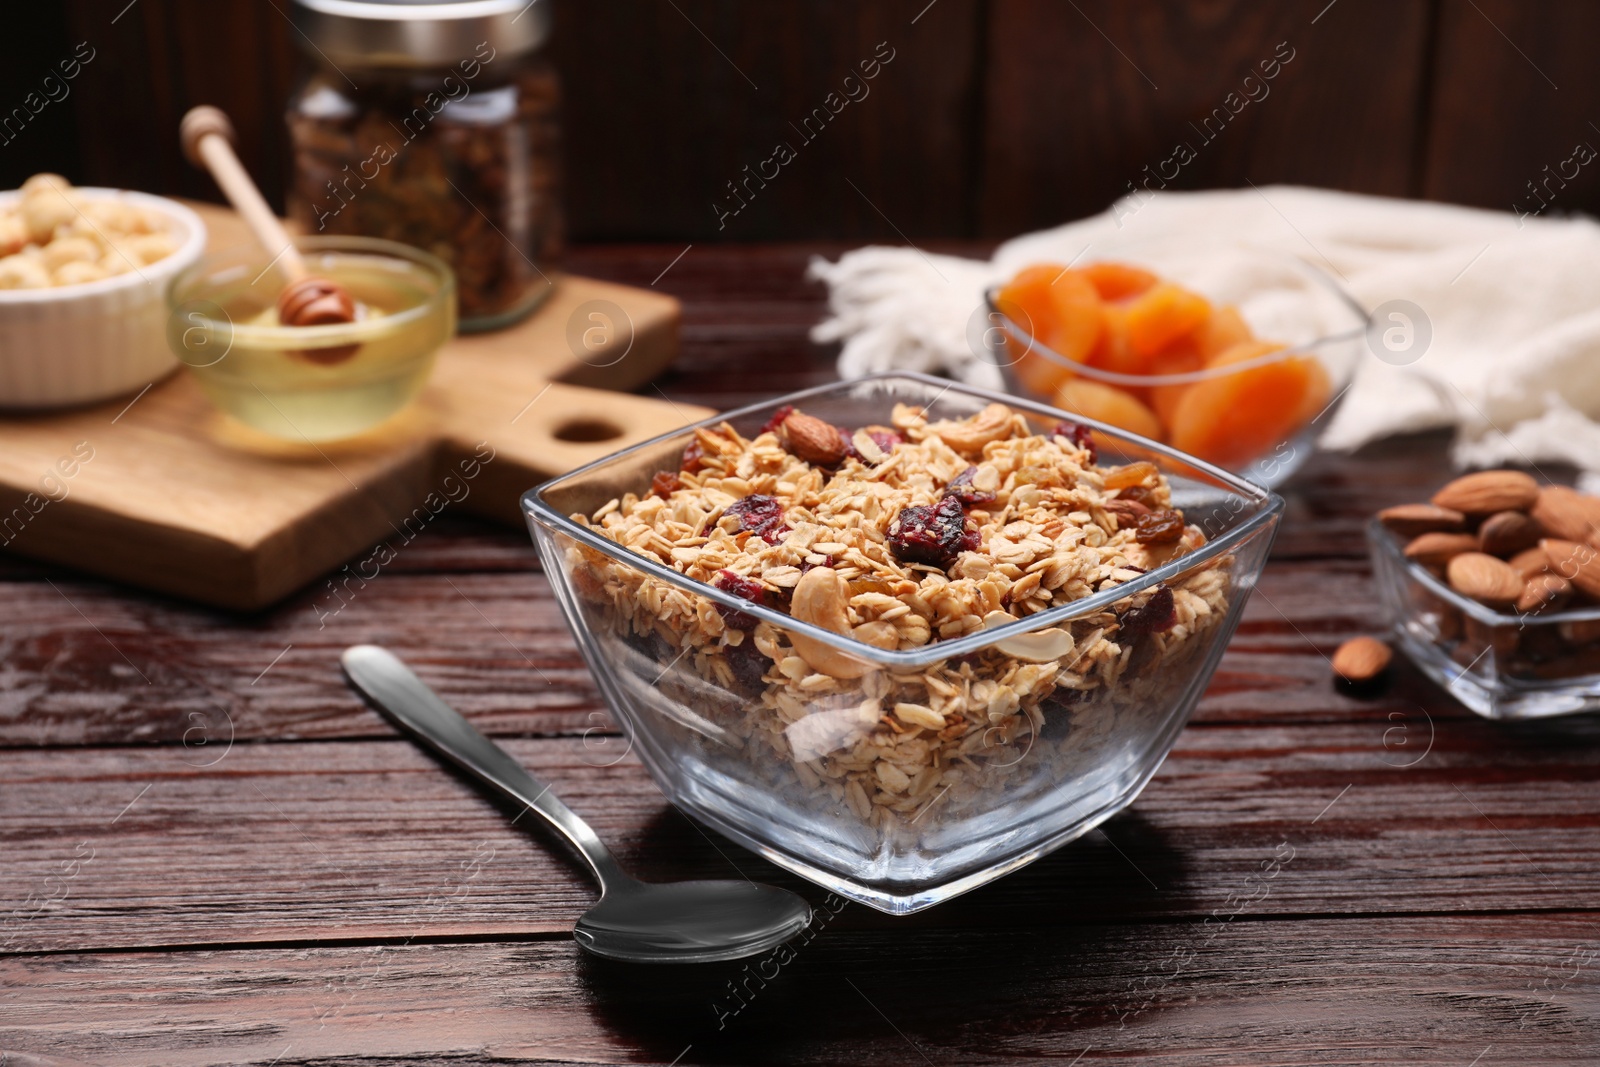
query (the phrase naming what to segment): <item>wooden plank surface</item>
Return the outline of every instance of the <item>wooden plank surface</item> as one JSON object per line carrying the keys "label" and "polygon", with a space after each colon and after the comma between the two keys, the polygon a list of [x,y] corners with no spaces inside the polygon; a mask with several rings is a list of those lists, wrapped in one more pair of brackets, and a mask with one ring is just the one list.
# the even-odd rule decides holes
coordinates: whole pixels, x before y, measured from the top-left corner
{"label": "wooden plank surface", "polygon": [[[1505,727],[1474,717],[1403,665],[1386,694],[1358,701],[1329,685],[1325,657],[1344,637],[1378,626],[1359,526],[1371,508],[1419,496],[1446,474],[1443,439],[1419,436],[1352,457],[1318,456],[1297,481],[1276,553],[1193,723],[1139,802],[1102,829],[1013,876],[907,920],[848,905],[786,966],[760,974],[727,967],[638,973],[581,958],[567,931],[594,895],[559,851],[402,740],[342,687],[336,653],[357,640],[391,643],[455,704],[555,785],[646,878],[749,876],[795,887],[826,908],[826,895],[693,824],[668,806],[606,721],[523,534],[447,513],[337,615],[312,590],[271,611],[241,618],[119,588],[72,572],[0,555],[0,869],[0,1047],[17,1063],[117,1064],[754,1063],[1260,1063],[1585,1064],[1600,1040],[1600,716]],[[649,394],[720,407],[826,379],[831,352],[806,340],[823,294],[801,278],[807,257],[839,246],[692,249],[661,281],[683,300],[685,360]],[[627,246],[581,252],[584,271],[647,285],[682,247]],[[754,992],[735,1015],[730,980]]]}
{"label": "wooden plank surface", "polygon": [[1043,0],[994,0],[989,30],[980,233],[1004,236],[1081,217],[1128,195],[1160,190],[1288,182],[1398,195],[1411,193],[1429,27],[1427,0],[1345,0],[1328,11],[1320,3],[1184,2],[1125,4],[1111,0],[1066,4]]}
{"label": "wooden plank surface", "polygon": [[[1600,168],[1592,164],[1600,150],[1600,119],[1590,106],[1600,88],[1600,71],[1585,44],[1600,31],[1600,8],[1580,0],[1551,0],[1536,7],[1508,0],[1443,0],[1440,8],[1432,115],[1427,136],[1425,196],[1521,213],[1560,216],[1593,211],[1600,198]],[[1575,159],[1579,145],[1588,150]]]}
{"label": "wooden plank surface", "polygon": [[438,944],[410,941],[288,949],[226,949],[199,954],[72,954],[0,960],[0,986],[13,993],[0,1020],[0,1046],[95,1063],[180,1067],[229,1064],[709,1063],[998,1065],[1019,1063],[1268,1065],[1393,1063],[1437,1067],[1592,1063],[1600,1032],[1592,919],[1572,914],[1304,921],[1288,944],[1280,921],[1235,921],[1214,931],[1187,924],[1104,925],[1070,922],[1042,929],[1018,921],[967,931],[859,931],[843,927],[849,908],[780,967],[772,963],[763,974],[726,965],[676,969],[670,981],[585,960],[568,940]]}
{"label": "wooden plank surface", "polygon": [[[1301,182],[1393,195],[1422,195],[1507,210],[1582,140],[1600,145],[1586,110],[1598,77],[1585,51],[1600,17],[1586,0],[1337,0],[1162,0],[1139,4],[1034,0],[888,0],[816,2],[761,11],[722,0],[595,0],[558,7],[551,51],[565,81],[568,227],[578,240],[651,239],[689,243],[853,236],[887,239],[1010,233],[1099,211],[1187,139],[1198,152],[1173,180],[1174,188]],[[124,14],[125,0],[76,0],[16,14],[0,44],[0,88],[13,107],[82,41],[98,51],[65,98],[42,111],[0,158],[0,188],[47,168],[80,180],[193,196],[215,196],[208,180],[174,152],[177,118],[194,103],[219,104],[235,118],[244,160],[275,201],[287,185],[288,149],[281,109],[294,87],[302,51],[281,0],[141,0]],[[883,41],[897,51],[863,100],[850,104],[725,226],[713,205],[758,165]],[[1261,100],[1247,104],[1216,139],[1192,132],[1285,40],[1297,55]],[[1585,164],[1548,209],[1595,211],[1600,181]]]}
{"label": "wooden plank surface", "polygon": [[[594,900],[586,879],[543,834],[516,830],[502,812],[403,741],[228,745],[197,718],[187,745],[0,752],[0,776],[17,795],[0,820],[0,836],[12,843],[0,882],[0,900],[21,899],[45,886],[49,906],[14,922],[0,940],[10,952],[420,936],[429,938],[562,933]],[[1282,845],[1297,853],[1293,876],[1274,886],[1272,912],[1282,916],[1583,909],[1600,896],[1600,813],[1591,799],[1600,780],[1600,725],[1566,722],[1509,738],[1490,724],[1436,720],[1414,707],[1399,717],[1321,725],[1196,727],[1189,730],[1134,808],[1066,851],[909,923],[861,911],[854,921],[879,929],[985,927],[996,913],[1030,924],[1170,918],[1203,919]],[[504,742],[649,880],[746,875],[822,894],[722,840],[710,840],[668,807],[622,739],[596,731],[588,737]],[[424,906],[445,880],[479,858],[472,904],[445,910]],[[1494,746],[1514,749],[1515,761],[1488,761]],[[1394,812],[1409,805],[1419,813],[1401,821]]]}

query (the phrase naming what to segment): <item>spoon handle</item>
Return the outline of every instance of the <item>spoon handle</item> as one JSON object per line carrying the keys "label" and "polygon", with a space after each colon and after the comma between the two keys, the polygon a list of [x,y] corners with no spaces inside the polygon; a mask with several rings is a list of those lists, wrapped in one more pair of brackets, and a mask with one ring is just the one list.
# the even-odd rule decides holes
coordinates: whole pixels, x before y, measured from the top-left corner
{"label": "spoon handle", "polygon": [[504,750],[482,734],[418,678],[396,655],[375,644],[349,647],[340,658],[349,681],[379,709],[423,744],[484,784],[540,815],[586,859],[604,893],[630,880],[591,827],[551,793],[549,789]]}

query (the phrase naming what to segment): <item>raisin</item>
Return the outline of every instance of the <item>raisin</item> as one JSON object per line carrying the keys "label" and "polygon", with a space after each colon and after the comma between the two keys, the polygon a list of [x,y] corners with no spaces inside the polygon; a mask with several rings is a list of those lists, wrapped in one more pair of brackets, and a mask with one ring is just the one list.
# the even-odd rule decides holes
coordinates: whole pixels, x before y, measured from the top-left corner
{"label": "raisin", "polygon": [[737,646],[731,646],[727,650],[729,664],[737,681],[750,693],[760,693],[765,687],[763,676],[768,668],[770,662],[754,645],[752,641],[747,639]]}
{"label": "raisin", "polygon": [[[741,576],[730,570],[722,570],[713,584],[719,589],[756,604],[766,605],[766,588],[755,580]],[[753,615],[718,604],[717,609],[725,624],[731,628],[747,631],[754,630],[758,621]]]}
{"label": "raisin", "polygon": [[785,404],[778,408],[767,422],[760,429],[760,433],[776,432],[785,419],[795,410],[794,406]]}
{"label": "raisin", "polygon": [[1075,422],[1065,420],[1058,422],[1051,432],[1052,436],[1064,437],[1080,449],[1087,451],[1090,465],[1098,463],[1098,452],[1092,430],[1088,427]]}
{"label": "raisin", "polygon": [[977,467],[969,467],[951,481],[945,490],[945,494],[955,498],[965,507],[969,508],[977,505],[994,503],[996,497],[993,492],[978,489],[973,484]]}
{"label": "raisin", "polygon": [[869,575],[863,575],[850,581],[847,586],[849,594],[852,597],[866,593],[875,593],[885,595],[893,595],[894,586],[884,579]]}
{"label": "raisin", "polygon": [[897,559],[904,563],[919,563],[946,569],[962,552],[978,549],[980,539],[976,526],[966,515],[959,499],[945,495],[936,505],[905,507],[891,524],[888,533],[891,550]]}
{"label": "raisin", "polygon": [[751,494],[728,506],[724,514],[733,516],[740,521],[740,529],[757,535],[770,544],[778,544],[791,528],[785,523],[782,506],[776,498],[763,494]]}
{"label": "raisin", "polygon": [[664,498],[668,497],[682,486],[680,477],[677,473],[666,471],[660,471],[653,476],[651,494]]}
{"label": "raisin", "polygon": [[1184,518],[1179,511],[1160,511],[1138,516],[1134,524],[1134,539],[1141,544],[1171,544],[1181,539],[1185,528]]}
{"label": "raisin", "polygon": [[1164,585],[1159,587],[1142,606],[1131,608],[1121,616],[1121,636],[1136,636],[1145,634],[1166,632],[1176,623],[1175,600],[1171,590]]}
{"label": "raisin", "polygon": [[684,449],[680,462],[680,470],[685,473],[695,473],[703,469],[704,449],[698,437],[694,437]]}
{"label": "raisin", "polygon": [[1125,488],[1119,491],[1117,499],[1134,502],[1148,506],[1155,505],[1154,494],[1152,490],[1142,485],[1138,485]]}

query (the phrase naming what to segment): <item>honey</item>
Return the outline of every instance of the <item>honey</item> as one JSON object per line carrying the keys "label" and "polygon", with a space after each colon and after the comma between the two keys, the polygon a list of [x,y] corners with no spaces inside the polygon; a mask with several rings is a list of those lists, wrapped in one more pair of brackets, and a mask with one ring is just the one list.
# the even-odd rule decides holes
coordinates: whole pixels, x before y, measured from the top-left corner
{"label": "honey", "polygon": [[228,415],[257,430],[286,440],[316,442],[350,437],[372,428],[400,411],[422,390],[441,346],[452,337],[456,326],[455,284],[449,268],[431,255],[389,242],[357,238],[307,239],[302,242],[308,269],[345,287],[358,305],[357,321],[326,326],[288,327],[277,324],[276,299],[282,280],[253,254],[236,251],[206,258],[173,283],[169,341],[213,403]]}

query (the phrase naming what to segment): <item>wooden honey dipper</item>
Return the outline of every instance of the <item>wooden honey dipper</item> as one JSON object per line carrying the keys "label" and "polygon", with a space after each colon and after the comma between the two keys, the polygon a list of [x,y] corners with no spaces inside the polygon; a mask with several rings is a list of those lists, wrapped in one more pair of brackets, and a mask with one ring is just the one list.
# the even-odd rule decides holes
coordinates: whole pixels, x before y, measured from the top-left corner
{"label": "wooden honey dipper", "polygon": [[[184,154],[194,165],[207,169],[230,202],[241,215],[264,250],[273,255],[287,281],[277,300],[279,323],[290,326],[313,326],[353,322],[356,317],[355,302],[345,289],[333,281],[310,274],[298,249],[237,157],[233,147],[235,133],[229,118],[219,108],[203,105],[188,110],[180,123],[180,138]],[[358,346],[353,345],[311,351],[302,354],[319,362],[336,362],[348,357]]]}

